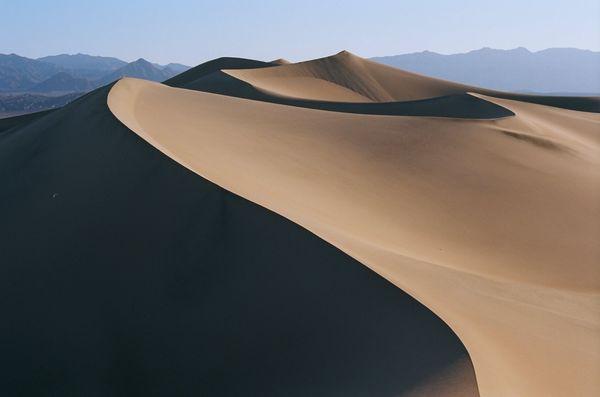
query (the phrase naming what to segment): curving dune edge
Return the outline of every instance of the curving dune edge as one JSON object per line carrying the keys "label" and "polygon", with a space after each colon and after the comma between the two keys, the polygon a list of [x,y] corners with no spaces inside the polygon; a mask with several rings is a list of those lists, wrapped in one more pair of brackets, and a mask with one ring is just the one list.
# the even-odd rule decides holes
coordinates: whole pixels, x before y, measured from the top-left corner
{"label": "curving dune edge", "polygon": [[[108,107],[121,122],[166,155],[196,173],[230,191],[286,217],[344,251],[419,300],[437,314],[457,333],[472,357],[481,396],[533,396],[598,395],[600,389],[600,315],[600,249],[598,245],[600,210],[600,115],[475,94],[479,98],[511,111],[515,116],[487,120],[354,114],[317,110],[181,89],[134,79],[122,79],[109,91]],[[306,85],[296,80],[311,100],[319,100],[319,87],[325,87],[324,100],[338,100],[346,91],[313,81]],[[291,68],[295,63],[276,67],[235,72],[237,77],[246,77],[278,68]],[[375,99],[385,99],[386,91],[371,89],[365,84],[362,91]],[[295,94],[281,90],[263,85],[263,89],[285,95]],[[433,81],[427,89],[436,89]]]}

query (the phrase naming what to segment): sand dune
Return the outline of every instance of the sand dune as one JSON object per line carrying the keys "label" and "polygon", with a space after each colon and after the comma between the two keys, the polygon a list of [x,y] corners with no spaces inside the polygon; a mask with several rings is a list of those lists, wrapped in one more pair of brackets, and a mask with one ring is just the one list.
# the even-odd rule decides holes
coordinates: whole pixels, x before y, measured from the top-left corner
{"label": "sand dune", "polygon": [[349,256],[290,221],[201,178],[153,148],[117,120],[107,108],[108,87],[88,94],[65,108],[0,125],[0,213],[1,223],[0,310],[4,318],[0,325],[0,343],[0,388],[3,396],[121,395],[298,396],[478,396],[473,368],[465,348],[448,326],[420,303]]}
{"label": "sand dune", "polygon": [[[284,96],[289,95],[290,91],[303,85],[295,83],[310,81],[328,83],[343,87],[371,101],[378,102],[407,101],[468,92],[468,86],[447,82],[440,84],[437,80],[411,73],[402,71],[358,57],[346,51],[342,51],[336,55],[314,60],[264,69],[256,69],[224,70],[225,73],[251,84],[258,89]],[[304,96],[301,90],[294,97],[305,99],[316,99]],[[349,95],[347,99],[352,100],[353,96]],[[325,96],[319,99],[332,99]],[[291,88],[288,82],[293,83]]]}
{"label": "sand dune", "polygon": [[595,396],[600,394],[600,164],[599,98],[539,97],[489,91],[401,71],[343,52],[333,56],[300,63],[222,58],[197,66],[162,84],[129,78],[92,92],[61,109],[0,122],[0,210],[3,265],[0,269],[1,310],[5,320],[0,327],[2,361],[0,387],[7,395],[171,395],[175,394],[289,396],[528,396]]}
{"label": "sand dune", "polygon": [[[365,79],[363,69],[368,70],[362,63],[375,66],[375,70],[382,66],[344,52],[335,56],[297,64],[285,64],[279,67],[257,61],[235,58],[226,58],[227,63],[220,59],[199,66],[183,74],[177,81],[173,79],[166,82],[170,86],[292,106],[349,113],[388,115],[401,115],[480,119],[499,118],[514,115],[509,110],[488,101],[482,100],[465,91],[470,87],[462,86],[452,89],[434,91],[438,94],[449,94],[430,98],[432,82],[429,78],[408,73],[408,76],[417,80],[413,85],[413,91],[420,99],[404,101],[375,101],[367,97],[364,90],[360,91],[360,86],[377,85],[374,79]],[[383,81],[392,80],[399,86],[405,78],[405,72],[385,67],[388,74]],[[260,71],[269,76],[261,83],[243,77]],[[258,65],[253,69],[247,69],[248,65]],[[232,69],[217,70],[218,67],[228,67]],[[317,76],[330,76],[329,80]],[[314,74],[302,73],[307,71],[314,71]],[[377,87],[366,90],[376,91]]]}
{"label": "sand dune", "polygon": [[277,59],[269,62],[276,65],[282,65],[291,63],[291,62],[284,58],[279,58]]}
{"label": "sand dune", "polygon": [[51,110],[46,110],[44,111],[38,112],[21,115],[7,118],[0,119],[0,133],[1,133],[15,127],[29,123],[53,111]]}
{"label": "sand dune", "polygon": [[[287,96],[281,96],[281,89],[278,94],[273,94],[263,90],[258,90],[254,86],[220,71],[206,75],[184,86],[186,88],[206,92],[292,106],[347,113],[386,115],[402,115],[476,119],[497,118],[514,115],[509,110],[485,100],[481,100],[468,93],[457,94],[413,101],[391,102],[372,102],[356,93],[343,87],[320,80],[313,79],[311,84],[305,84],[299,91],[297,87],[303,83],[290,84],[288,90],[296,89]],[[306,97],[312,95],[314,99],[309,99],[294,97],[301,91]],[[343,98],[343,102],[335,101]]]}
{"label": "sand dune", "polygon": [[183,86],[189,84],[198,79],[212,73],[217,72],[223,69],[254,69],[279,65],[278,61],[266,62],[248,59],[232,57],[222,57],[204,63],[188,70],[164,82],[165,84],[173,86]]}
{"label": "sand dune", "polygon": [[[115,85],[109,95],[108,105],[119,120],[172,159],[224,188],[276,212],[302,226],[359,260],[425,304],[450,325],[466,346],[472,358],[482,396],[534,396],[595,395],[600,392],[600,345],[599,252],[600,178],[599,115],[476,94],[480,99],[510,111],[512,115],[488,120],[363,115],[313,110],[173,88],[126,78]],[[403,100],[460,93],[465,87],[414,77],[404,81],[387,75],[389,69],[373,66],[362,80],[343,80],[345,66],[363,68],[365,64],[346,53],[315,63],[285,65],[249,71],[224,72],[281,97],[291,94],[277,89],[276,77],[285,90],[297,85],[284,83],[292,66],[376,101]],[[342,68],[333,78],[322,71]],[[323,99],[330,100],[331,91],[325,90]],[[340,66],[339,57],[351,59]]]}
{"label": "sand dune", "polygon": [[[458,95],[470,92],[582,111],[600,112],[600,99],[596,97],[569,97],[517,94],[495,91],[433,78],[397,69],[358,57],[345,50],[333,56],[292,64],[273,62],[256,66],[244,66],[258,61],[242,60],[232,57],[231,67],[224,65],[211,76],[207,73],[189,73],[196,75],[195,79],[168,81],[167,84],[172,86],[291,105],[315,108],[320,108],[315,101],[364,102],[387,103],[413,101],[444,96]],[[346,111],[345,108],[336,108],[335,111]],[[325,109],[333,110],[330,103]],[[374,114],[391,114],[388,112],[380,112]],[[215,60],[206,64],[214,64]]]}

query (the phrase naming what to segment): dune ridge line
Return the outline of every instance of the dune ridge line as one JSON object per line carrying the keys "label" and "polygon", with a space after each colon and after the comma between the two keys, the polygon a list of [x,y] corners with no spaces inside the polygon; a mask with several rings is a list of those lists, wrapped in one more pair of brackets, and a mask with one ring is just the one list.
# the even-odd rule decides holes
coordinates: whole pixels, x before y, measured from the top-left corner
{"label": "dune ridge line", "polygon": [[[486,98],[512,110],[517,116],[494,121],[447,120],[412,117],[368,116],[317,111],[182,90],[126,78],[117,83],[109,93],[108,106],[120,121],[175,161],[219,185],[288,218],[359,260],[425,304],[449,324],[466,346],[473,360],[481,396],[530,395],[560,396],[577,391],[590,396],[600,390],[599,381],[591,374],[600,369],[598,351],[600,337],[597,228],[598,203],[598,115],[494,98]],[[502,134],[505,129],[543,138],[569,150],[553,150]]]}

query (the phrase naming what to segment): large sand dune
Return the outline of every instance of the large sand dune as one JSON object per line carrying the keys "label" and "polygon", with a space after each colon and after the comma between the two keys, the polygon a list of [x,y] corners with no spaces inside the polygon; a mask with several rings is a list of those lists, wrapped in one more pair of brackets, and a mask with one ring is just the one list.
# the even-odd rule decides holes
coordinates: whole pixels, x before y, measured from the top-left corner
{"label": "large sand dune", "polygon": [[[594,396],[600,391],[600,289],[600,182],[600,115],[517,101],[515,94],[510,100],[474,93],[480,99],[511,112],[488,120],[350,114],[295,107],[173,88],[127,78],[110,91],[108,105],[118,119],[172,159],[222,187],[282,215],[318,235],[366,265],[425,304],[450,325],[472,355],[481,396]],[[328,82],[319,98],[316,83],[296,92],[301,99],[333,101],[332,83],[375,101],[418,99],[431,96],[460,94],[465,87],[420,77],[406,80],[406,93],[402,89],[406,74],[375,65],[363,79],[352,80],[363,61],[345,53],[329,59],[250,70],[224,71],[271,95],[289,98],[300,84],[295,71]],[[565,99],[559,105],[568,108],[580,106]],[[321,74],[323,63],[325,71],[341,69],[340,74]],[[553,99],[533,98],[545,103]],[[589,98],[592,108],[598,99]],[[350,59],[338,64],[340,56]]]}
{"label": "large sand dune", "polygon": [[198,66],[162,84],[129,78],[95,91],[58,110],[0,122],[0,235],[3,263],[0,270],[1,341],[0,388],[5,395],[35,395],[384,396],[424,397],[593,396],[600,394],[600,123],[599,98],[539,97],[489,91],[401,71],[345,53],[302,63],[221,58]]}
{"label": "large sand dune", "polygon": [[444,322],[410,296],[338,249],[292,222],[199,177],[156,150],[119,122],[107,108],[108,87],[94,92],[59,110],[6,121],[0,125],[0,295],[0,358],[0,388],[2,396],[161,396],[184,395],[229,396],[350,396],[478,396],[473,367],[464,346]]}

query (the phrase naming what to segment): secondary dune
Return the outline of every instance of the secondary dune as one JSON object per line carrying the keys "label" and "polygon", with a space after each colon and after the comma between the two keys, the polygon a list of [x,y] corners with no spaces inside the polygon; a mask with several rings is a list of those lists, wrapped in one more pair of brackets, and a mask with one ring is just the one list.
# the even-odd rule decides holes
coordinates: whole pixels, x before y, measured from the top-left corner
{"label": "secondary dune", "polygon": [[[276,65],[252,60],[236,58],[223,58],[205,63],[165,83],[170,86],[292,106],[348,113],[390,115],[428,116],[454,118],[485,119],[505,117],[514,114],[507,109],[476,97],[467,92],[468,87],[405,72],[368,61],[348,53],[344,52],[334,56],[295,64]],[[369,92],[381,91],[380,84],[393,81],[398,93],[408,84],[414,97],[420,99],[387,101],[368,98]],[[372,77],[382,66],[385,72],[379,82]],[[407,99],[399,94],[398,99]],[[381,98],[388,94],[380,93]],[[252,78],[257,73],[259,78]],[[434,90],[437,85],[442,87]]]}
{"label": "secondary dune", "polygon": [[[225,73],[251,84],[258,89],[284,96],[292,96],[304,99],[312,99],[335,100],[329,96],[326,88],[329,83],[341,87],[351,92],[345,99],[354,102],[356,94],[367,99],[362,102],[370,101],[379,102],[408,101],[454,94],[463,93],[468,90],[468,86],[449,82],[440,85],[438,80],[412,73],[403,71],[363,59],[348,52],[344,51],[334,56],[303,62],[262,69],[248,69],[224,70]],[[307,96],[302,90],[302,82],[309,85],[308,80],[316,85],[320,83],[324,86],[321,96],[313,95]]]}
{"label": "secondary dune", "polygon": [[[459,95],[470,92],[582,111],[600,112],[600,99],[596,97],[570,97],[527,95],[495,91],[456,83],[404,71],[359,57],[345,50],[333,56],[293,64],[273,62],[269,63],[237,58],[223,58],[203,64],[184,74],[185,78],[176,78],[166,81],[167,85],[277,103],[330,110],[357,112],[355,107],[342,106],[339,102],[366,102],[385,103],[389,107],[391,103],[413,101]],[[368,114],[392,114],[388,111],[372,111],[380,107],[371,105]],[[332,105],[331,101],[338,102],[336,106]],[[216,64],[221,66],[217,71]]]}
{"label": "secondary dune", "polygon": [[[591,396],[600,393],[600,283],[598,239],[600,235],[600,168],[599,115],[476,94],[479,99],[510,111],[506,116],[485,120],[352,114],[301,108],[174,88],[126,78],[115,85],[108,96],[108,106],[121,122],[175,161],[220,186],[288,218],[357,259],[426,305],[453,329],[471,354],[481,396]],[[308,64],[291,64],[250,71],[221,71],[281,97],[291,95],[285,82],[285,68],[295,67],[375,101],[410,100],[431,96],[460,94],[466,87],[409,77],[406,81],[387,80],[388,68],[366,70],[362,80],[340,80],[344,70],[331,78]],[[324,69],[346,67],[329,58]],[[349,64],[362,68],[359,61],[351,60]],[[282,79],[280,90],[273,74]],[[323,97],[332,100],[330,90]]]}

